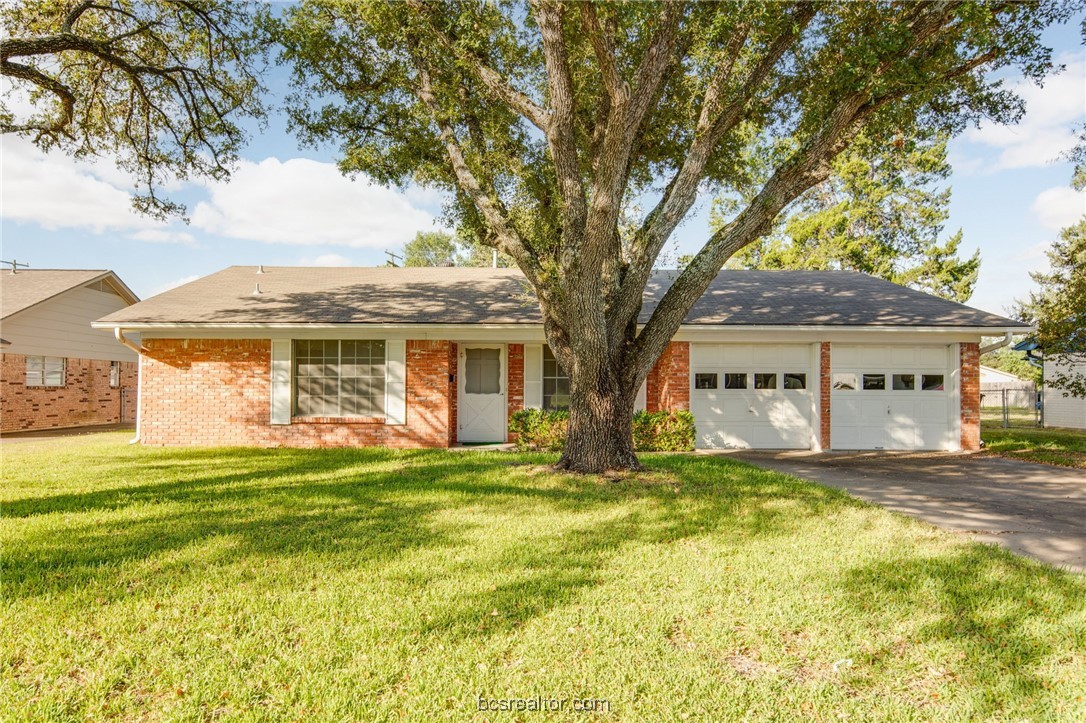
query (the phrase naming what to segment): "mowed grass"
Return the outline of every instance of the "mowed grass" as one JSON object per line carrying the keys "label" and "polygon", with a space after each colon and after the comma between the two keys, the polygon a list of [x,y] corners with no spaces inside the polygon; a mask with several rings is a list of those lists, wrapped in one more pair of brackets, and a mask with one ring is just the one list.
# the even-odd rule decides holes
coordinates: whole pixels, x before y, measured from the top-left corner
{"label": "mowed grass", "polygon": [[[0,719],[183,720],[486,720],[577,719],[571,700],[594,699],[611,720],[1086,720],[1086,578],[957,538],[813,484],[710,455],[648,456],[650,472],[617,481],[550,473],[547,456],[442,451],[162,450],[125,445],[126,433],[63,440],[4,443],[2,488],[3,596],[0,654]],[[479,699],[539,697],[565,701],[562,713],[479,712]]]}
{"label": "mowed grass", "polygon": [[1014,426],[1003,428],[998,408],[994,413],[982,413],[982,438],[988,451],[1010,458],[1086,469],[1086,431],[1060,428],[1044,428],[1033,426],[1028,421],[1012,416],[1011,422]]}

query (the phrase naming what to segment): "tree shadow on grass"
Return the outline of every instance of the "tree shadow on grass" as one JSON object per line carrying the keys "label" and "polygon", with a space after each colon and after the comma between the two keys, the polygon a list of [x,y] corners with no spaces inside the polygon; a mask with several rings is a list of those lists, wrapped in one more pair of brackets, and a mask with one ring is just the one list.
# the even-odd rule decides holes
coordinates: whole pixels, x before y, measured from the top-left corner
{"label": "tree shadow on grass", "polygon": [[[975,719],[998,719],[1008,714],[1050,716],[1053,710],[1044,701],[1067,704],[1036,671],[1038,666],[1050,664],[1055,642],[1078,641],[1068,647],[1086,649],[1086,580],[991,546],[975,544],[936,557],[918,556],[881,560],[850,570],[842,581],[843,589],[851,594],[842,597],[843,604],[850,604],[866,616],[890,609],[898,620],[926,620],[910,634],[914,644],[934,644],[941,648],[950,647],[965,662],[955,673],[962,688],[980,693],[968,715]],[[889,644],[871,654],[871,663],[889,662],[902,654],[898,647]],[[1037,708],[1031,711],[1004,711],[1007,701]]]}
{"label": "tree shadow on grass", "polygon": [[[154,560],[153,575],[165,581],[193,564],[212,572],[233,562],[310,556],[315,577],[348,568],[376,576],[407,554],[461,549],[469,566],[445,565],[419,574],[414,590],[458,573],[474,575],[491,565],[495,584],[450,594],[420,631],[460,637],[505,632],[574,600],[587,588],[605,582],[610,559],[629,544],[668,543],[726,528],[737,539],[791,534],[798,519],[856,503],[839,492],[717,458],[657,458],[649,461],[666,479],[649,476],[617,482],[534,471],[532,466],[550,458],[477,453],[275,450],[156,452],[120,460],[87,461],[86,474],[113,479],[135,475],[158,479],[85,492],[18,499],[4,506],[5,527],[19,533],[5,554],[5,595],[8,599],[35,598],[91,586],[111,599],[127,596],[133,567]],[[577,521],[561,534],[537,534],[516,546],[480,551],[475,532],[498,519],[510,525],[551,515],[559,522]],[[170,554],[227,540],[202,556]],[[155,589],[154,579],[139,589]]]}

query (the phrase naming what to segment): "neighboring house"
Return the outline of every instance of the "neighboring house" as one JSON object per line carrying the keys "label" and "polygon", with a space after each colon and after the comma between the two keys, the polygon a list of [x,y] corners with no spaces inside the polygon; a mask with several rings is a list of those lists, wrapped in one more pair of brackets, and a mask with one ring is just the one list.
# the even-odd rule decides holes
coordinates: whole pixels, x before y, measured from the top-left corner
{"label": "neighboring house", "polygon": [[0,353],[0,431],[5,432],[136,421],[138,354],[120,345],[108,333],[91,328],[92,321],[140,301],[112,270],[57,270],[21,269],[0,272],[0,330],[3,336]]}
{"label": "neighboring house", "polygon": [[[1045,359],[1043,363],[1043,377],[1046,382],[1043,388],[1043,412],[1044,426],[1082,429],[1086,429],[1086,399],[1065,395],[1063,390],[1050,387],[1047,383],[1058,367],[1052,360]],[[1079,373],[1086,374],[1086,364],[1076,364],[1073,370]]]}
{"label": "neighboring house", "polygon": [[1013,374],[987,366],[980,365],[980,381],[982,388],[988,385],[1032,385],[1032,382],[1021,378]]}
{"label": "neighboring house", "polygon": [[[546,345],[538,307],[517,270],[462,268],[279,268],[231,267],[102,318],[95,327],[142,335],[139,437],[154,445],[207,445],[444,447],[460,443],[506,441],[508,415],[524,407],[560,408],[568,404],[568,380]],[[892,449],[979,449],[979,358],[981,337],[1024,332],[1020,323],[855,272],[722,271],[694,308],[647,378],[638,403],[649,410],[690,409],[695,415],[699,448]],[[659,272],[647,288],[642,318],[646,320],[676,272]]]}

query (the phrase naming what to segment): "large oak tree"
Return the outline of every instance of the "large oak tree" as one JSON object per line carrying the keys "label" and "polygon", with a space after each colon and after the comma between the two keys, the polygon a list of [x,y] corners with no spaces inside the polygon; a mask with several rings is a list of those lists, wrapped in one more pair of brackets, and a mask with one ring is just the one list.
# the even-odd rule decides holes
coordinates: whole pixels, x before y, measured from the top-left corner
{"label": "large oak tree", "polygon": [[[1009,66],[1039,82],[1052,68],[1050,51],[1040,43],[1040,31],[1070,14],[1067,4],[941,0],[934,2],[659,3],[479,2],[305,0],[268,22],[298,83],[291,107],[293,122],[304,140],[339,144],[344,172],[362,172],[386,184],[417,182],[445,188],[452,193],[451,220],[514,259],[539,299],[548,342],[572,381],[568,440],[559,466],[581,472],[637,467],[629,430],[636,389],[727,258],[764,235],[783,208],[829,175],[832,160],[861,132],[875,144],[913,133],[954,133],[980,117],[1014,123],[1022,112],[1021,102],[991,74]],[[645,288],[661,251],[703,191],[747,188],[756,177],[765,179],[675,278],[645,324],[638,324]],[[783,150],[767,174],[751,174],[749,148],[770,143]],[[636,205],[648,209],[632,226],[623,215]]]}
{"label": "large oak tree", "polygon": [[132,176],[137,187],[136,209],[160,218],[183,212],[184,208],[161,195],[162,186],[190,177],[226,178],[246,138],[242,120],[263,117],[258,74],[260,55],[249,6],[225,0],[22,0],[0,5],[0,75],[4,76],[5,96],[0,102],[0,133],[24,135],[44,151],[61,151],[77,157],[107,157]]}

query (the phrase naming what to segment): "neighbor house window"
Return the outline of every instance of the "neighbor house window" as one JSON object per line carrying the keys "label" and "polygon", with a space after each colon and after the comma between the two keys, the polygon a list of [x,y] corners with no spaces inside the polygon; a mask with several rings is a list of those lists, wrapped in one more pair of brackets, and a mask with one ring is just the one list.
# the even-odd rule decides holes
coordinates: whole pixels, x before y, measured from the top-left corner
{"label": "neighbor house window", "polygon": [[561,367],[549,346],[544,345],[543,350],[543,409],[552,411],[568,409],[570,404],[570,385],[568,376]]}
{"label": "neighbor house window", "polygon": [[294,342],[294,414],[298,416],[384,416],[386,362],[385,342],[369,340],[299,340]]}
{"label": "neighbor house window", "polygon": [[26,356],[26,386],[45,387],[59,387],[65,385],[65,375],[66,359],[62,357],[36,356]]}
{"label": "neighbor house window", "polygon": [[120,386],[120,361],[112,361],[110,368],[110,375],[109,379],[110,387],[115,388]]}

